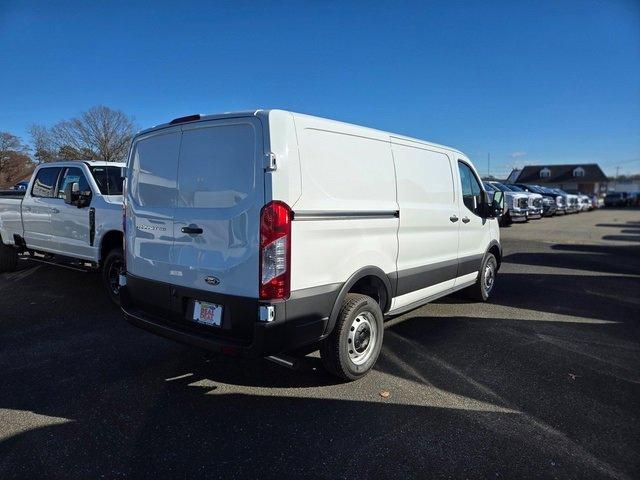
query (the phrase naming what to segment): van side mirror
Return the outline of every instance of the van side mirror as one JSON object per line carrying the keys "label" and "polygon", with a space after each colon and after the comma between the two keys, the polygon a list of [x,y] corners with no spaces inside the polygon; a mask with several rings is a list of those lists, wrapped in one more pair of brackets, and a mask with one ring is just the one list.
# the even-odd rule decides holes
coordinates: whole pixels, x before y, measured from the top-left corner
{"label": "van side mirror", "polygon": [[504,210],[505,203],[504,192],[500,191],[495,191],[493,197],[492,202],[493,218],[499,217],[503,214]]}
{"label": "van side mirror", "polygon": [[493,192],[485,192],[483,196],[483,218],[496,218],[501,216],[503,212],[504,208],[504,193],[501,191],[497,191]]}

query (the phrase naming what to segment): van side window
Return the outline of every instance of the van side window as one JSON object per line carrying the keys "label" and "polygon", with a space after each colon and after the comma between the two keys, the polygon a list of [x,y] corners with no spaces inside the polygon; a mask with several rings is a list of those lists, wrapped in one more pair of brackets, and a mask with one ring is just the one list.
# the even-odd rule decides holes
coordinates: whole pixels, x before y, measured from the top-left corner
{"label": "van side window", "polygon": [[475,214],[477,214],[479,206],[481,202],[481,194],[482,190],[478,181],[475,175],[469,166],[465,163],[461,161],[458,161],[458,165],[459,169],[462,188],[462,195],[463,201],[466,207]]}
{"label": "van side window", "polygon": [[90,192],[91,189],[88,183],[84,174],[80,168],[74,167],[68,167],[65,171],[62,177],[58,191],[58,198],[64,199],[64,192],[67,185],[71,183],[79,183],[79,190],[82,192]]}
{"label": "van side window", "polygon": [[42,168],[38,173],[33,185],[31,193],[33,197],[48,198],[54,198],[57,181],[61,168],[57,167],[49,167],[47,168]]}

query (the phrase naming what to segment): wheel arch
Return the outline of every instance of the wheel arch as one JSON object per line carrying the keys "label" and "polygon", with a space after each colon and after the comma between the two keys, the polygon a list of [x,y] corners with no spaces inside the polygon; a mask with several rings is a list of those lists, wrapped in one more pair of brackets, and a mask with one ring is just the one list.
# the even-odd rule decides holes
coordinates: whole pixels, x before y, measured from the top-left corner
{"label": "wheel arch", "polygon": [[345,282],[340,291],[333,306],[325,332],[325,336],[331,333],[335,325],[341,307],[347,294],[350,293],[361,293],[370,296],[376,300],[380,306],[383,314],[390,309],[393,293],[391,281],[386,273],[378,267],[372,266],[368,266],[362,268],[357,271]]}
{"label": "wheel arch", "polygon": [[100,263],[102,263],[110,251],[114,248],[123,247],[123,233],[118,230],[110,230],[103,235],[100,246]]}
{"label": "wheel arch", "polygon": [[492,240],[489,244],[485,253],[485,258],[487,253],[489,253],[493,254],[496,259],[498,268],[499,270],[501,264],[502,258],[502,248],[500,244],[497,240]]}

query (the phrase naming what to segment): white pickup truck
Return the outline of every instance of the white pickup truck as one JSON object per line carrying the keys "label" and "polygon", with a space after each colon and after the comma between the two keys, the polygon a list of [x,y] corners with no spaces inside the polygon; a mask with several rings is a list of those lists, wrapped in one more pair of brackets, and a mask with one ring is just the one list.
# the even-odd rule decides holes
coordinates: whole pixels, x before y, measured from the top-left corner
{"label": "white pickup truck", "polygon": [[43,164],[37,167],[26,190],[0,192],[0,272],[13,271],[16,267],[20,256],[73,268],[101,270],[107,293],[115,303],[119,305],[119,292],[118,277],[123,266],[122,195],[124,163],[83,161],[67,161]]}

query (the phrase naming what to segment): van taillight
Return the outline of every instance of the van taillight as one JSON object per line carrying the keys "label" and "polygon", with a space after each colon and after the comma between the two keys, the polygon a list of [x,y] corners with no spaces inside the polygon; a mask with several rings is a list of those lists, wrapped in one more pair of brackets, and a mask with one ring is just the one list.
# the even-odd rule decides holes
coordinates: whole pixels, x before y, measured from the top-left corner
{"label": "van taillight", "polygon": [[289,297],[290,293],[291,226],[291,210],[284,202],[272,201],[262,208],[260,218],[260,274],[259,297],[264,300],[271,299],[285,299]]}

